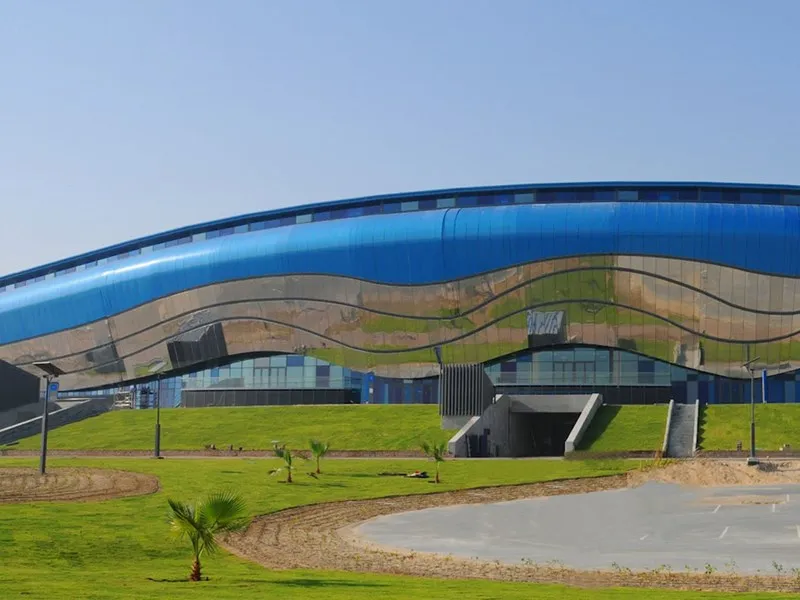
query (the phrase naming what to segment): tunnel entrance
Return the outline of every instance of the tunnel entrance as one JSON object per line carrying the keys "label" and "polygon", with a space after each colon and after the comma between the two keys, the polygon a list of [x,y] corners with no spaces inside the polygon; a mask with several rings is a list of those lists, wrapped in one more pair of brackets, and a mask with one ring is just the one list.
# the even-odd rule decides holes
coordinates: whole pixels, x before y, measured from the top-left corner
{"label": "tunnel entrance", "polygon": [[565,456],[565,443],[580,415],[579,413],[536,412],[534,413],[512,413],[512,454],[519,457],[526,456],[536,457],[559,456]]}

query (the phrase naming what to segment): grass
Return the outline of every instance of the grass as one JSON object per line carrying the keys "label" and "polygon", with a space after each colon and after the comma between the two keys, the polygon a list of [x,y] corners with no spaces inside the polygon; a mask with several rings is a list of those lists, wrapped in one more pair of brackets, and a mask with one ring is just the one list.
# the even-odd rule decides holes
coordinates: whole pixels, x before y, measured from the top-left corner
{"label": "grass", "polygon": [[[345,405],[341,406],[299,406],[186,408],[161,410],[162,448],[166,450],[202,450],[206,444],[214,444],[219,448],[227,448],[229,444],[247,449],[270,449],[276,440],[293,449],[306,449],[310,438],[317,438],[331,442],[331,450],[418,450],[420,440],[440,441],[449,439],[454,432],[441,430],[437,407],[432,405]],[[48,436],[49,448],[75,450],[143,450],[153,448],[155,412],[151,410],[112,412],[53,430]],[[14,449],[37,449],[40,443],[38,435],[20,441]]]}
{"label": "grass", "polygon": [[579,447],[580,451],[597,452],[655,451],[662,447],[666,424],[668,405],[663,405],[635,406],[602,406],[596,414]]}
{"label": "grass", "polygon": [[[737,442],[742,441],[743,449],[748,450],[750,446],[750,404],[738,405],[709,405],[704,407],[702,411],[699,436],[701,449],[706,450],[735,450]],[[790,444],[793,449],[800,449],[800,405],[790,404],[763,404],[759,403],[755,406],[756,428],[756,449],[775,451],[785,444]]]}
{"label": "grass", "polygon": [[[320,482],[298,475],[298,483],[288,486],[265,474],[278,463],[270,459],[170,459],[162,461],[118,459],[53,459],[50,468],[65,466],[104,467],[152,473],[160,478],[162,489],[155,495],[96,503],[46,503],[0,506],[0,586],[2,597],[50,600],[138,600],[142,598],[166,598],[177,600],[245,600],[275,597],[290,600],[314,598],[372,600],[378,593],[382,599],[421,598],[453,599],[474,598],[593,600],[631,600],[644,597],[656,600],[692,600],[726,598],[725,594],[619,589],[587,590],[563,586],[481,581],[443,581],[409,577],[306,570],[271,571],[225,553],[204,561],[204,573],[211,581],[196,584],[180,581],[188,572],[191,556],[186,546],[170,538],[166,521],[166,497],[192,499],[212,489],[234,489],[242,493],[252,514],[264,513],[292,506],[332,500],[373,497],[617,473],[631,467],[630,461],[448,461],[443,467],[443,483],[437,487],[425,481],[371,476],[382,470],[408,470],[426,464],[421,460],[328,460],[323,465],[325,473]],[[35,465],[33,459],[0,459],[0,467]],[[739,598],[753,600],[781,597],[775,594],[744,594]]]}

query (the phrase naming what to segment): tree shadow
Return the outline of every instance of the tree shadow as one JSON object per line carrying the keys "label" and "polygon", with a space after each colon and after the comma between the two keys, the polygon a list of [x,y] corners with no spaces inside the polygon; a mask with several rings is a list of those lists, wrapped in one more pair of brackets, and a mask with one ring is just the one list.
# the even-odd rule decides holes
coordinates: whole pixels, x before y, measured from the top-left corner
{"label": "tree shadow", "polygon": [[295,579],[279,579],[268,582],[289,587],[314,588],[336,587],[349,588],[372,588],[387,587],[384,583],[361,581],[351,581],[328,579],[297,578]]}

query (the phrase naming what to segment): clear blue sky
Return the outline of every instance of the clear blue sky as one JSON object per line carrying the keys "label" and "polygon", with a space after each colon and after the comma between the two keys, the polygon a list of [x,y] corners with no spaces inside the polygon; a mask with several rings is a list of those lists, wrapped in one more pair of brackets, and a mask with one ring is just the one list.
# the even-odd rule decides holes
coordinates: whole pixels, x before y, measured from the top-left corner
{"label": "clear blue sky", "polygon": [[176,226],[277,207],[363,195],[469,185],[580,180],[723,180],[800,184],[800,2],[719,0],[317,0],[128,0],[3,0],[0,4],[0,274],[10,272]]}

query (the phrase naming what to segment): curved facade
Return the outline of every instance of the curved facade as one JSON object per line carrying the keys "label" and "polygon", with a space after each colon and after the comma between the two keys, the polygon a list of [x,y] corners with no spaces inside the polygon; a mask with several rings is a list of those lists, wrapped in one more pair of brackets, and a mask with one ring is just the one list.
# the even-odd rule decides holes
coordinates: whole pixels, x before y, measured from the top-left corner
{"label": "curved facade", "polygon": [[330,386],[332,368],[336,385],[357,391],[361,401],[434,401],[439,363],[484,363],[496,384],[543,390],[626,388],[638,399],[673,397],[682,401],[739,401],[747,397],[748,374],[742,363],[758,357],[753,367],[769,371],[771,400],[796,401],[795,372],[800,365],[800,188],[715,184],[644,184],[621,183],[467,189],[370,198],[289,209],[191,227],[132,242],[4,278],[0,288],[0,358],[27,370],[38,360],[50,360],[66,372],[61,387],[87,390],[151,378],[156,371],[182,373],[165,384],[178,397],[181,389],[230,384],[253,388],[294,389]]}

